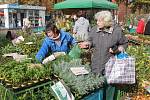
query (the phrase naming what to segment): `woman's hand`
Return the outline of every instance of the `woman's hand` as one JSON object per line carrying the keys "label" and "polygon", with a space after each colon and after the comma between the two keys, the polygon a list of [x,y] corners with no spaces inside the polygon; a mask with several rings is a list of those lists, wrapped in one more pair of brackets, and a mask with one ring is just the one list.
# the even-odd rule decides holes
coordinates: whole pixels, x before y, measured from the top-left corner
{"label": "woman's hand", "polygon": [[113,53],[115,52],[111,49],[113,48],[109,48],[109,52],[112,53]]}
{"label": "woman's hand", "polygon": [[53,54],[49,56],[43,60],[42,64],[45,64],[49,62],[54,60],[55,58],[55,56]]}
{"label": "woman's hand", "polygon": [[124,52],[124,50],[123,46],[120,46],[117,48],[118,49],[114,51],[112,48],[109,48],[109,52],[111,53]]}
{"label": "woman's hand", "polygon": [[124,52],[125,50],[123,46],[119,46],[118,49],[120,52]]}

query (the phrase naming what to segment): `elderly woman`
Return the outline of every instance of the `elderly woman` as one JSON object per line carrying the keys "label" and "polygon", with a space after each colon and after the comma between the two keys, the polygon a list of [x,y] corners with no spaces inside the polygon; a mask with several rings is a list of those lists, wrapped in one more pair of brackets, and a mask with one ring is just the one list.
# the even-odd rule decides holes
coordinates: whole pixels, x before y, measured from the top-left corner
{"label": "elderly woman", "polygon": [[76,44],[76,40],[67,32],[61,31],[58,30],[56,26],[52,24],[48,24],[46,27],[46,36],[43,42],[42,46],[36,55],[36,59],[40,62],[44,63],[48,62],[44,60],[45,58],[49,56],[49,57],[47,60],[53,59],[51,58],[50,57],[53,57],[48,55],[51,54],[58,52],[62,52],[67,53],[71,50],[70,49],[71,44],[72,46]]}
{"label": "elderly woman", "polygon": [[[105,65],[111,56],[117,53],[122,51],[127,47],[128,43],[128,42],[127,38],[123,35],[121,27],[118,25],[114,25],[113,22],[112,16],[111,12],[107,11],[102,11],[95,14],[95,18],[97,21],[97,25],[93,27],[89,33],[89,36],[88,41],[84,42],[83,42],[79,44],[81,48],[86,48],[90,47],[94,48],[94,49],[91,60],[91,69],[93,73],[101,75],[102,75],[106,74],[104,73],[105,69]],[[106,100],[108,96],[106,93]],[[113,93],[109,94],[113,96],[113,95]],[[107,93],[109,90],[107,91],[106,89]],[[112,96],[112,100],[113,100],[113,98]],[[105,100],[104,98],[103,100]]]}

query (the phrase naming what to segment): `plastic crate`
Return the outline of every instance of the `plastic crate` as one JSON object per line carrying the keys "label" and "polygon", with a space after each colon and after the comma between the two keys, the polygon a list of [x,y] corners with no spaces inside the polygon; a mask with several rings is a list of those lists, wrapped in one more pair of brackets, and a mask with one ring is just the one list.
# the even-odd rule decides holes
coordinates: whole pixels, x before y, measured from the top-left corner
{"label": "plastic crate", "polygon": [[91,93],[87,96],[82,99],[84,100],[103,100],[103,91],[104,90],[100,89],[98,90],[97,90]]}
{"label": "plastic crate", "polygon": [[43,81],[30,85],[32,86],[28,86],[24,88],[19,88],[14,90],[14,89],[6,87],[5,86],[5,85],[1,83],[3,82],[0,82],[0,100],[17,100],[18,96],[20,96],[22,94],[27,93],[33,91],[33,92],[39,90],[41,88],[45,87],[46,86],[50,86],[51,82],[52,81],[48,79]]}
{"label": "plastic crate", "polygon": [[[98,90],[97,90],[91,93],[87,96],[82,99],[83,100],[103,100],[103,88]],[[116,89],[114,96],[114,100],[124,100],[121,98],[124,98],[126,94],[126,92],[124,90],[120,89]],[[106,99],[113,100],[111,99],[113,98],[109,97]]]}

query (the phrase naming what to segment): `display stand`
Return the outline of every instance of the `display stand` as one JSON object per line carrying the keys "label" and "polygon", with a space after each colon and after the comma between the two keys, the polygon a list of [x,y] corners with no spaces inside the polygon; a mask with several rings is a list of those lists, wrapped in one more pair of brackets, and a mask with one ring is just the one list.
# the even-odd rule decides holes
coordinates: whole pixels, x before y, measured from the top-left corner
{"label": "display stand", "polygon": [[26,86],[15,89],[9,87],[4,84],[5,83],[1,81],[0,86],[0,93],[2,93],[0,97],[0,100],[17,100],[17,97],[21,95],[22,94],[36,90],[37,90],[45,86],[50,86],[51,85],[51,81],[48,79],[46,80],[40,81],[36,83],[32,83],[30,86]]}

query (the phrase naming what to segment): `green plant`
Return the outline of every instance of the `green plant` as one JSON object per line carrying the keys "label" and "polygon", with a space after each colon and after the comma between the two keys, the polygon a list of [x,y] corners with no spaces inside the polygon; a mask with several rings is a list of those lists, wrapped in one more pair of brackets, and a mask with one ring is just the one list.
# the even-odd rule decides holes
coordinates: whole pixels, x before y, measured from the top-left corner
{"label": "green plant", "polygon": [[[104,78],[99,76],[100,75],[93,75],[90,71],[89,65],[82,65],[81,60],[82,59],[74,59],[68,62],[64,61],[66,60],[60,60],[59,58],[59,62],[58,64],[54,63],[53,66],[54,74],[58,75],[58,76],[61,80],[62,78],[68,87],[69,85],[69,87],[74,94],[77,99],[81,98],[82,96],[87,94],[92,91],[94,91],[94,90],[99,88],[102,87],[104,80]],[[89,70],[90,73],[87,75],[83,75],[77,76],[73,74],[70,70],[71,67],[84,67]]]}
{"label": "green plant", "polygon": [[147,81],[150,82],[150,74],[149,76],[150,70],[150,65],[149,54],[147,53],[147,49],[145,48],[146,46],[145,47],[142,43],[142,45],[136,46],[129,46],[127,50],[128,54],[131,55],[136,58],[136,64],[135,62],[136,70],[136,77],[137,81],[135,85],[130,85],[128,89],[128,93],[132,96],[134,97],[136,95],[141,94],[147,96],[143,93],[145,93],[144,91],[144,87],[142,86],[143,82],[143,81]]}
{"label": "green plant", "polygon": [[145,80],[149,80],[150,82],[149,78],[150,80],[150,75],[147,73],[150,73],[150,67],[148,66],[150,62],[149,61],[149,57],[147,56],[149,56],[146,51],[146,47],[145,49],[144,45],[140,45],[142,46],[135,46],[129,47],[127,51],[128,53],[136,58],[136,67],[137,77],[140,81]]}
{"label": "green plant", "polygon": [[1,50],[2,54],[11,53],[17,52],[21,52],[21,49],[12,45],[13,44],[7,44],[7,45],[1,48]]}
{"label": "green plant", "polygon": [[[29,55],[29,56],[33,54],[34,52],[34,54],[38,52],[38,51],[41,46],[42,40],[43,42],[44,35],[38,36],[34,34],[28,36],[26,36],[25,41],[17,45],[18,48],[21,48],[21,53]],[[25,44],[28,42],[32,42],[34,44]]]}

